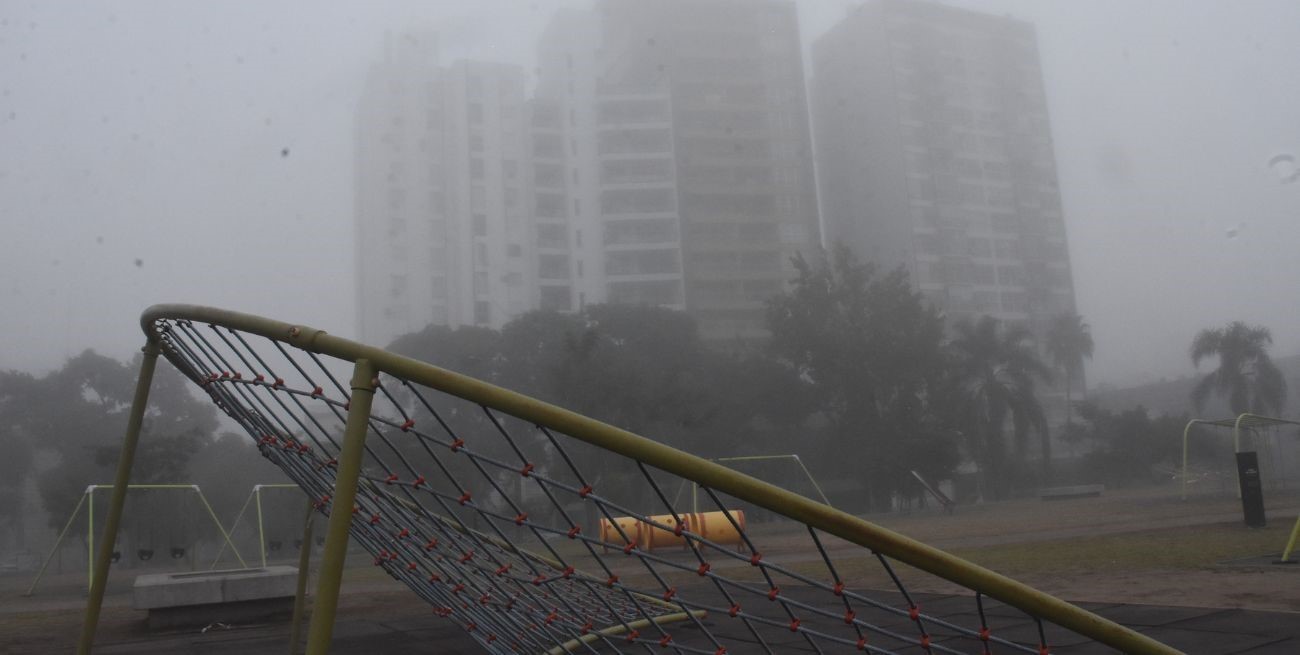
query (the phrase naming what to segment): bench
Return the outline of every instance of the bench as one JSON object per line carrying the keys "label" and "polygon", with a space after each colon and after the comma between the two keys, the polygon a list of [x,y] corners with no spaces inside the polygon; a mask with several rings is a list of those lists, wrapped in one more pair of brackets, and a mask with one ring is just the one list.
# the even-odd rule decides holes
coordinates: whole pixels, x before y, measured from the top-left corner
{"label": "bench", "polygon": [[153,629],[210,625],[214,623],[243,623],[287,617],[291,614],[296,590],[297,568],[289,566],[267,566],[269,567],[180,573],[162,573],[137,576],[133,588],[133,608],[148,611],[148,626]]}
{"label": "bench", "polygon": [[1093,484],[1091,485],[1082,485],[1055,487],[1041,489],[1039,493],[1040,499],[1046,501],[1093,497],[1101,496],[1105,487],[1101,484]]}

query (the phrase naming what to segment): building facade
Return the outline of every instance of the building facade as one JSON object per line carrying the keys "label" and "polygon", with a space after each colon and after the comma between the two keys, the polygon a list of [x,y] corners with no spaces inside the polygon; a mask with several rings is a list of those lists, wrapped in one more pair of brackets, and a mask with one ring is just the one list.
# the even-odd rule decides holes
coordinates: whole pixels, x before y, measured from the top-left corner
{"label": "building facade", "polygon": [[952,322],[987,314],[1029,328],[1041,346],[1053,317],[1075,309],[1071,270],[1035,31],[1030,23],[917,0],[874,0],[858,8],[813,45],[813,101],[821,201],[828,242],[842,241],[862,258],[886,269],[905,266],[916,288]]}
{"label": "building facade", "polygon": [[524,72],[518,67],[492,63],[461,61],[447,67],[439,66],[435,36],[408,34],[387,39],[384,58],[371,68],[358,112],[355,226],[358,332],[364,341],[381,344],[432,324],[497,326],[537,305],[536,265],[533,238],[530,131]]}
{"label": "building facade", "polygon": [[794,276],[790,257],[817,249],[820,240],[797,17],[793,3],[776,0],[671,0],[649,3],[626,0],[605,0],[592,12],[560,12],[544,34],[539,50],[538,100],[554,105],[564,132],[566,187],[575,307],[587,302],[651,304],[683,309],[697,317],[704,338],[716,341],[763,336],[764,302]]}

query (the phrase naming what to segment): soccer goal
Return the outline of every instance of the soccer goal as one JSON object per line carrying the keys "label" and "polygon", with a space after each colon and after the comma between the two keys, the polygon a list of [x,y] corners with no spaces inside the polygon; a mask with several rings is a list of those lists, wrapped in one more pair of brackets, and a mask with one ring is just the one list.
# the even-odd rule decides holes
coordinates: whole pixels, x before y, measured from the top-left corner
{"label": "soccer goal", "polygon": [[[264,507],[264,492],[281,491],[280,495],[292,494],[300,490],[296,484],[274,483],[274,484],[255,484],[234,518],[230,523],[230,534],[232,541],[243,524],[243,520],[250,507],[255,508],[255,514],[252,518],[255,522],[256,536],[261,567],[266,567],[268,550],[274,556],[283,550],[287,540],[283,528],[293,522],[284,520],[286,515],[285,507],[276,507],[274,512],[268,512]],[[224,543],[208,568],[214,569],[225,553]],[[272,515],[273,528],[269,536],[266,526],[268,513]],[[310,545],[303,543],[301,538],[294,541],[295,549]],[[299,507],[296,503],[287,513],[292,513]],[[300,495],[294,500],[301,500]]]}
{"label": "soccer goal", "polygon": [[[1286,482],[1289,476],[1295,474],[1300,467],[1295,465],[1288,467],[1286,463],[1287,451],[1280,446],[1276,431],[1279,427],[1300,426],[1300,421],[1244,413],[1232,418],[1220,419],[1191,419],[1185,426],[1182,443],[1182,462],[1180,474],[1181,498],[1187,500],[1189,484],[1194,484],[1205,476],[1197,476],[1189,467],[1189,439],[1192,431],[1197,425],[1231,430],[1234,453],[1256,449],[1262,451],[1261,465],[1265,467],[1264,474],[1273,489]],[[1230,474],[1235,486],[1236,478],[1236,468],[1232,467]]]}
{"label": "soccer goal", "polygon": [[[198,485],[190,484],[128,484],[125,490],[136,492],[141,510],[132,527],[135,533],[137,549],[133,556],[144,563],[163,556],[162,544],[166,544],[165,556],[174,561],[196,556],[193,550],[197,542],[197,532],[190,519],[195,509],[201,509],[199,524],[210,520],[220,536],[223,551],[228,544],[242,566],[247,566]],[[86,520],[87,564],[87,587],[91,588],[95,575],[95,524],[96,490],[113,490],[113,485],[93,484],[86,487],[42,564],[35,578],[24,595],[31,596],[84,508]],[[110,551],[109,562],[116,562],[124,555],[115,548],[115,540],[104,536]],[[146,494],[165,495],[176,501],[169,507],[161,507],[156,498],[143,498]],[[197,508],[187,502],[192,492]],[[105,535],[117,536],[117,529],[110,532],[105,529]]]}
{"label": "soccer goal", "polygon": [[[610,425],[462,375],[299,325],[210,308],[164,304],[148,309],[141,319],[148,340],[118,476],[126,481],[155,361],[161,354],[205,392],[312,501],[329,520],[308,635],[308,654],[325,653],[329,648],[348,538],[372,553],[375,564],[490,653],[665,652],[723,655],[727,653],[850,650],[874,653],[1051,652],[1052,644],[1093,640],[1127,653],[1176,653],[1152,639],[1045,593],[822,503]],[[683,482],[699,485],[700,512],[718,512],[743,542],[743,550],[715,541],[691,527],[668,495]],[[678,550],[647,550],[620,519],[680,538],[692,547]],[[741,526],[729,509],[745,502],[782,517],[781,525]],[[83,643],[88,651],[103,594],[101,565],[89,601]],[[596,524],[602,518],[616,535],[602,540]],[[106,566],[112,545],[100,544],[99,559]],[[841,456],[867,460],[870,452],[844,452]],[[926,592],[940,586],[966,592]]]}

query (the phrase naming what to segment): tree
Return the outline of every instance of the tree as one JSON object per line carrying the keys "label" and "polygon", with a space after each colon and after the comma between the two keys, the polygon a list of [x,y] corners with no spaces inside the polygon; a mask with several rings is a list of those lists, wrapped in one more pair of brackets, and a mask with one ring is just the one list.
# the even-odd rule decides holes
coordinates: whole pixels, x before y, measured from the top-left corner
{"label": "tree", "polygon": [[[9,434],[26,440],[33,450],[49,451],[58,456],[58,465],[43,473],[38,485],[51,527],[59,527],[71,511],[87,485],[111,481],[132,400],[139,357],[128,365],[88,350],[68,360],[62,368],[41,378],[7,373],[0,423]],[[190,458],[209,438],[217,426],[215,406],[192,395],[188,381],[170,368],[159,367],[153,381],[132,473],[132,483],[166,483],[184,480]]]}
{"label": "tree", "polygon": [[837,457],[834,461],[864,477],[867,491],[876,509],[887,509],[891,495],[906,484],[907,471],[920,465],[909,457],[920,450],[908,447],[908,440],[927,438],[932,396],[942,367],[942,319],[913,291],[903,269],[881,276],[868,264],[860,264],[844,244],[837,244],[830,253],[811,263],[799,256],[793,260],[798,274],[789,291],[769,301],[766,323],[772,333],[771,353],[791,366],[815,388],[821,412],[829,419],[834,453],[863,453],[863,456]]}
{"label": "tree", "polygon": [[[1066,422],[1066,431],[1070,431],[1072,406],[1071,387],[1074,380],[1078,379],[1083,369],[1084,360],[1092,357],[1094,345],[1089,326],[1078,314],[1067,312],[1055,317],[1049,326],[1046,337],[1046,349],[1056,368],[1062,372],[1064,379]],[[1045,465],[1050,461],[1050,439],[1044,439],[1042,444]]]}
{"label": "tree", "polygon": [[1237,320],[1223,328],[1201,330],[1195,337],[1190,348],[1190,356],[1194,367],[1207,357],[1218,357],[1219,366],[1196,384],[1191,393],[1191,398],[1198,411],[1202,410],[1206,401],[1211,394],[1225,397],[1234,416],[1252,412],[1278,414],[1284,408],[1287,386],[1285,378],[1269,357],[1268,350],[1272,343],[1271,332],[1265,327],[1248,325]]}
{"label": "tree", "polygon": [[1188,417],[1161,415],[1154,418],[1141,406],[1119,412],[1112,412],[1086,402],[1080,405],[1078,413],[1083,422],[1075,432],[1076,438],[1092,442],[1097,447],[1090,449],[1086,458],[1088,471],[1107,485],[1123,486],[1152,482],[1155,467],[1159,464],[1174,465],[1180,458],[1183,432]]}
{"label": "tree", "polygon": [[[391,347],[397,352],[510,388],[591,417],[702,455],[728,447],[740,432],[722,421],[735,413],[727,411],[726,395],[711,383],[718,378],[719,358],[704,347],[693,319],[684,313],[660,307],[596,304],[572,315],[546,311],[530,312],[505,325],[500,332],[483,328],[432,328],[399,338]],[[645,489],[636,480],[639,474],[620,458],[601,457],[601,451],[562,440],[579,470],[589,475],[603,474],[607,491],[611,486],[625,493],[639,493]],[[484,428],[482,411],[467,417],[444,416],[461,431]],[[500,416],[513,437],[524,439],[540,438],[532,427]],[[479,451],[512,458],[501,438],[484,438]],[[557,460],[553,474],[567,467]],[[416,424],[424,423],[417,410]],[[466,404],[447,401],[464,408]]]}
{"label": "tree", "polygon": [[1036,395],[1036,381],[1050,379],[1050,369],[1038,358],[1028,331],[1020,326],[1004,327],[995,317],[983,316],[976,322],[963,321],[954,325],[955,334],[949,343],[952,359],[950,390],[962,416],[970,428],[965,434],[986,485],[991,477],[993,497],[1001,498],[1005,492],[1008,477],[1005,429],[1008,418],[1012,424],[1017,453],[1023,453],[1029,432],[1036,429],[1041,435],[1047,432],[1046,418]]}

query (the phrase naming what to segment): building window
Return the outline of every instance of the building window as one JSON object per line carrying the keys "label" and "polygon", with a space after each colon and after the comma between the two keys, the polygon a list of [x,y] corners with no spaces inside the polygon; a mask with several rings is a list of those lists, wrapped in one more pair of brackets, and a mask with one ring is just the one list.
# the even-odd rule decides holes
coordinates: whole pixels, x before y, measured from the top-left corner
{"label": "building window", "polygon": [[483,159],[473,158],[470,162],[470,168],[471,178],[477,180],[483,180],[485,173],[485,167]]}
{"label": "building window", "polygon": [[490,306],[488,302],[484,301],[475,301],[474,318],[474,322],[479,325],[485,325],[490,323]]}
{"label": "building window", "polygon": [[510,244],[507,248],[508,256],[512,258],[517,258],[522,256],[522,249],[520,245],[516,244]]}
{"label": "building window", "polygon": [[570,288],[566,286],[543,286],[540,290],[540,307],[542,310],[557,311],[569,311],[571,308],[571,297]]}
{"label": "building window", "polygon": [[537,227],[538,247],[547,248],[561,249],[567,246],[566,228],[562,225],[548,224],[539,224]]}
{"label": "building window", "polygon": [[486,243],[477,243],[475,246],[475,265],[481,267],[486,267],[488,264],[488,251]]}
{"label": "building window", "polygon": [[482,124],[484,116],[483,106],[478,103],[470,103],[467,112],[468,119],[471,124]]}
{"label": "building window", "polygon": [[404,275],[392,275],[390,279],[390,296],[396,298],[400,297],[405,295],[407,290],[407,277]]}
{"label": "building window", "polygon": [[474,236],[487,236],[487,217],[483,214],[475,214],[473,218],[473,232]]}
{"label": "building window", "polygon": [[539,278],[544,279],[567,279],[569,275],[569,267],[567,255],[539,255],[538,260],[538,268]]}

